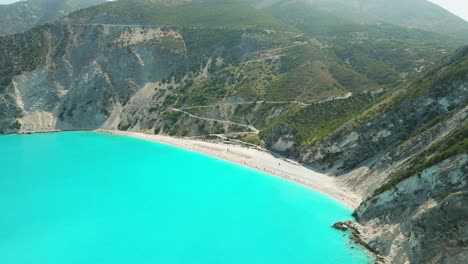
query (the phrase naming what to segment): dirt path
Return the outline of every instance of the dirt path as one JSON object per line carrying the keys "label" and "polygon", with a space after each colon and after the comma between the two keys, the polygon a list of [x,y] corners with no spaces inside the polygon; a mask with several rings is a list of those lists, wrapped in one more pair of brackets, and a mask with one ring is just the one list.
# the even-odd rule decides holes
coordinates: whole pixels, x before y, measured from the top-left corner
{"label": "dirt path", "polygon": [[238,125],[239,126],[248,128],[253,132],[257,134],[260,132],[259,130],[254,127],[253,126],[240,123],[238,123],[226,120],[215,119],[197,116],[196,116],[185,111],[180,109],[174,108],[173,107],[172,111],[179,112],[183,113],[193,118],[199,119],[202,120],[217,122],[234,125]]}

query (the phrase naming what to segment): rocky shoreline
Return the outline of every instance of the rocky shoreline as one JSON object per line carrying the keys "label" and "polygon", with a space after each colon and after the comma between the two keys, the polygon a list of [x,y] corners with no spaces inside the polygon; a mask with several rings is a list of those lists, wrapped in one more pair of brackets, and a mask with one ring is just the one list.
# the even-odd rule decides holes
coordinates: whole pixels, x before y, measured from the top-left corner
{"label": "rocky shoreline", "polygon": [[362,232],[363,226],[356,222],[351,220],[346,221],[336,222],[331,227],[341,231],[350,231],[350,239],[355,243],[359,245],[365,249],[374,259],[376,264],[384,264],[388,263],[384,257],[380,255],[380,253],[374,248],[365,241],[364,233]]}

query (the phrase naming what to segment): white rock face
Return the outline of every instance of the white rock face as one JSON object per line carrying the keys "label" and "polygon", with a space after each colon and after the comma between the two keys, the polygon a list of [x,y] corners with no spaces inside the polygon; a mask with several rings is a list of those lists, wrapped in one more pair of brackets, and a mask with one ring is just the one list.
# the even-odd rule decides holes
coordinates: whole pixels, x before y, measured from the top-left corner
{"label": "white rock face", "polygon": [[295,143],[291,136],[286,135],[286,136],[280,138],[271,148],[275,151],[282,152],[286,151],[290,149],[294,146]]}
{"label": "white rock face", "polygon": [[359,139],[359,135],[358,133],[353,131],[353,132],[350,133],[345,139],[341,145],[341,147],[349,145],[354,143]]}
{"label": "white rock face", "polygon": [[182,41],[183,39],[181,35],[177,31],[171,30],[163,30],[159,28],[151,28],[134,27],[130,28],[125,28],[119,35],[113,42],[123,47],[132,46],[146,42],[154,40],[162,40],[165,38],[173,39]]}
{"label": "white rock face", "polygon": [[[251,37],[226,29],[226,33],[238,38],[234,41],[235,52],[225,43],[209,42],[204,46],[198,46],[193,43],[199,41],[197,33],[205,34],[207,29],[178,29],[154,26],[122,25],[105,23],[100,25],[98,21],[71,22],[69,17],[58,22],[24,33],[15,45],[25,51],[31,46],[31,51],[19,55],[7,47],[5,51],[10,55],[9,60],[16,60],[20,61],[12,69],[6,60],[2,61],[9,75],[0,77],[0,133],[26,132],[31,131],[89,129],[107,128],[144,131],[154,131],[165,127],[177,131],[177,126],[188,123],[185,133],[189,134],[204,133],[203,129],[193,121],[177,120],[177,124],[164,121],[165,116],[175,102],[175,90],[180,88],[188,78],[193,82],[204,80],[211,76],[214,68],[224,66],[225,57],[243,58],[264,48],[264,43]],[[217,109],[213,115],[224,115],[224,120],[235,114],[235,107],[228,109]],[[212,131],[218,131],[222,128],[215,122],[201,124],[209,126]],[[279,106],[274,112],[267,115],[270,119],[283,113]],[[233,125],[223,124],[224,130]],[[187,50],[186,42],[192,45]]]}
{"label": "white rock face", "polygon": [[51,131],[55,129],[57,120],[55,116],[52,113],[48,112],[33,112],[21,118],[19,121],[22,125],[22,129],[25,131]]}
{"label": "white rock face", "polygon": [[384,129],[384,130],[379,131],[376,136],[372,138],[373,143],[374,142],[378,142],[381,138],[383,138],[387,137],[391,135],[391,131],[387,130]]}
{"label": "white rock face", "polygon": [[47,71],[43,66],[31,72],[27,72],[14,78],[12,82],[13,87],[17,90],[17,97],[18,105],[27,113],[31,113],[37,111],[52,111],[54,106],[66,94],[66,90],[61,86],[54,83],[49,79],[49,75]]}
{"label": "white rock face", "polygon": [[[405,101],[393,107],[369,120],[355,128],[350,128],[345,125],[336,131],[324,140],[302,152],[300,158],[302,162],[313,164],[317,165],[324,169],[333,168],[343,171],[347,171],[354,169],[362,163],[366,163],[380,155],[386,149],[392,149],[394,145],[407,139],[414,132],[436,116],[444,116],[450,111],[464,108],[468,102],[468,94],[466,88],[468,81],[465,77],[434,86],[430,92],[424,93],[410,100]],[[417,145],[423,145],[426,143],[417,143]],[[319,151],[321,155],[314,155]]]}
{"label": "white rock face", "polygon": [[[454,158],[446,160],[425,170],[421,174],[408,178],[387,191],[366,202],[357,209],[357,216],[360,222],[366,226],[366,232],[364,236],[367,242],[379,251],[392,263],[400,264],[409,263],[464,263],[468,257],[467,247],[460,246],[456,243],[466,243],[468,237],[464,236],[458,237],[460,241],[454,240],[454,235],[460,232],[468,234],[468,173],[468,155],[460,155]],[[452,246],[451,250],[447,249]]]}
{"label": "white rock face", "polygon": [[18,124],[15,120],[19,120],[21,127],[20,132],[53,130],[84,129],[95,129],[103,127],[116,128],[122,117],[119,115],[127,113],[123,109],[126,103],[138,104],[142,108],[150,108],[155,91],[155,83],[186,69],[187,60],[182,36],[176,31],[157,28],[151,28],[91,25],[69,25],[55,24],[50,30],[43,33],[46,40],[47,49],[44,63],[30,72],[25,71],[13,77],[11,82],[0,94],[0,107],[5,116],[0,115],[0,130],[11,133]]}

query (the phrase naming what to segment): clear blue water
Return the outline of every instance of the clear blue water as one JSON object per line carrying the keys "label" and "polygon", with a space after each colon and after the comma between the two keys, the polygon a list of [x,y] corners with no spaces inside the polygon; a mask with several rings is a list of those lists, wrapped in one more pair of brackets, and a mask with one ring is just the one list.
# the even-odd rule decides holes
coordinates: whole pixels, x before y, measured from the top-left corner
{"label": "clear blue water", "polygon": [[370,259],[361,251],[346,245],[350,240],[329,226],[334,222],[351,218],[350,210],[328,198],[297,185],[268,175],[199,154],[164,145],[127,137],[81,132],[70,133],[0,136],[0,264],[144,264],[148,263],[169,264],[244,264],[367,263]]}

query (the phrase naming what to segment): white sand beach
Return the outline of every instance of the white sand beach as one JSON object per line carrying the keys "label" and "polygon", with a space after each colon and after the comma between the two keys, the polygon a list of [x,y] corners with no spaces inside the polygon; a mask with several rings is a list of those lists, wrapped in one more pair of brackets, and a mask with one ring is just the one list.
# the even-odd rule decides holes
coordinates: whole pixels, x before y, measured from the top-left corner
{"label": "white sand beach", "polygon": [[236,144],[230,144],[219,142],[209,142],[205,141],[141,133],[111,130],[100,130],[97,132],[108,133],[118,135],[129,136],[182,148],[204,154],[270,174],[302,185],[328,196],[334,199],[348,207],[353,209],[358,206],[362,198],[338,183],[334,178],[324,174],[316,172],[301,165],[293,161],[273,156],[271,153],[253,148],[249,148]]}

